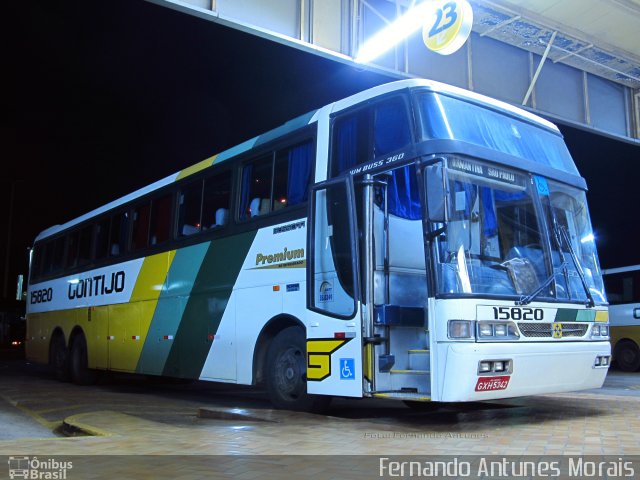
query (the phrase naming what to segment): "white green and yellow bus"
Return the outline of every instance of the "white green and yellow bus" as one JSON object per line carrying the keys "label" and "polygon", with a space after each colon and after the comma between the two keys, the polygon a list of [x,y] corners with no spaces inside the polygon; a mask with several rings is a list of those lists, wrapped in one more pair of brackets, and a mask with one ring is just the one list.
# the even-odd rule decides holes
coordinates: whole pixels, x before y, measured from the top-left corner
{"label": "white green and yellow bus", "polygon": [[97,369],[264,386],[276,408],[321,409],[331,396],[392,398],[407,401],[473,401],[601,387],[610,361],[607,305],[585,195],[585,185],[556,126],[526,111],[465,90],[417,78],[382,85],[328,105],[73,220],[42,232],[35,240],[28,289],[27,358],[52,364],[60,378],[87,384]]}
{"label": "white green and yellow bus", "polygon": [[609,302],[610,322],[610,333],[614,365],[624,371],[632,372],[640,369],[640,265],[622,267],[603,270],[606,294]]}

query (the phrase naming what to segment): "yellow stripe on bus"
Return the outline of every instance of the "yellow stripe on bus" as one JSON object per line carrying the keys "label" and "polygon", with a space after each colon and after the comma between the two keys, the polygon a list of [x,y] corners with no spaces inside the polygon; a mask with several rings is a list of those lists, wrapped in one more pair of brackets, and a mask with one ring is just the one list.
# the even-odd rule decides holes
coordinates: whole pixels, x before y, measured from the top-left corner
{"label": "yellow stripe on bus", "polygon": [[175,256],[176,250],[146,257],[140,271],[129,302],[109,306],[109,338],[108,342],[109,354],[109,368],[113,370],[132,372],[136,369],[153,316],[171,264]]}
{"label": "yellow stripe on bus", "polygon": [[176,179],[176,180],[180,180],[190,175],[192,175],[206,168],[210,167],[214,163],[216,158],[219,155],[215,154],[217,155],[212,156],[181,171]]}

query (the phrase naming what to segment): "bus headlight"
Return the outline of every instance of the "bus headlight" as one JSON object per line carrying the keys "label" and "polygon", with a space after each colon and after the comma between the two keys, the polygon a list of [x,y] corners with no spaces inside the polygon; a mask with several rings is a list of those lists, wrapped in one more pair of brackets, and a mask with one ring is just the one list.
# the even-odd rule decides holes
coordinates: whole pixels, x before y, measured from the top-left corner
{"label": "bus headlight", "polygon": [[484,322],[480,322],[478,326],[478,331],[479,337],[489,337],[493,336],[494,332],[493,329],[493,325],[492,323]]}
{"label": "bus headlight", "polygon": [[519,339],[520,335],[516,325],[514,322],[501,322],[479,321],[477,326],[478,338],[480,340],[510,340]]}
{"label": "bus headlight", "polygon": [[591,337],[600,337],[605,338],[609,336],[609,325],[607,324],[599,324],[595,323],[597,324],[592,325],[591,333]]}
{"label": "bus headlight", "polygon": [[448,337],[452,339],[468,339],[473,338],[473,321],[465,320],[449,320],[448,325]]}

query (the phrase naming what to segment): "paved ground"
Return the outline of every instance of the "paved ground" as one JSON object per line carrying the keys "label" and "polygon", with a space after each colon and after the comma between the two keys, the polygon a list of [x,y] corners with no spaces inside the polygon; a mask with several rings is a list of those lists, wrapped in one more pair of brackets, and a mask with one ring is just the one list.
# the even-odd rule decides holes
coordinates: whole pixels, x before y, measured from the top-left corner
{"label": "paved ground", "polygon": [[[586,392],[447,406],[415,411],[395,402],[372,400],[336,400],[327,416],[271,410],[262,392],[250,388],[202,383],[184,384],[127,376],[109,376],[96,386],[83,387],[55,382],[45,369],[16,360],[0,362],[0,396],[4,405],[0,410],[10,424],[0,422],[0,455],[204,455],[538,455],[640,455],[640,375],[611,371],[604,389]],[[296,464],[282,464],[280,457],[255,457],[250,461],[224,456],[225,472],[235,472],[235,478],[253,478],[266,471],[284,472],[288,468],[299,474],[302,463],[311,469],[313,462],[301,460]],[[162,457],[166,463],[163,472],[179,470],[181,479],[190,467],[195,469],[191,478],[200,478],[197,468],[210,469],[211,457]],[[90,463],[105,462],[99,476],[89,476],[89,469],[80,478],[106,478],[105,472],[133,461],[131,457],[100,457]],[[91,435],[60,438],[50,433],[65,422],[68,430]],[[155,467],[163,463],[153,456]],[[143,466],[145,457],[135,457]]]}

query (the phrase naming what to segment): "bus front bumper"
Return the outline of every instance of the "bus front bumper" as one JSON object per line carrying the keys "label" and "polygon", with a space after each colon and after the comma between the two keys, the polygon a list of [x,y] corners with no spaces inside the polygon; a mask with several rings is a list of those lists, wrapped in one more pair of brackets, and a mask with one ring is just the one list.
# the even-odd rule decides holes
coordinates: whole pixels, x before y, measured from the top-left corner
{"label": "bus front bumper", "polygon": [[[596,342],[482,343],[451,343],[446,350],[446,364],[437,369],[443,373],[436,382],[441,384],[435,388],[439,394],[433,399],[445,402],[475,401],[575,391],[602,387],[608,370],[608,366],[596,366],[596,359],[606,357],[610,360],[611,350],[609,341]],[[478,373],[480,362],[500,362],[510,360],[509,372]]]}

